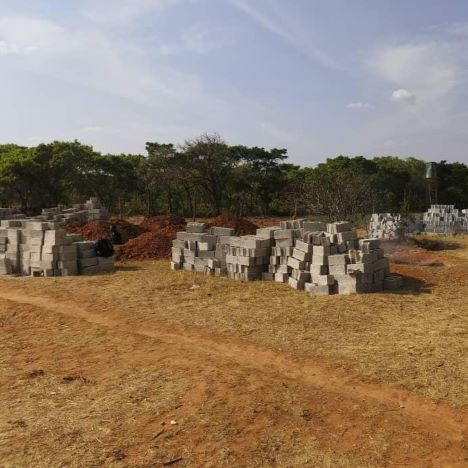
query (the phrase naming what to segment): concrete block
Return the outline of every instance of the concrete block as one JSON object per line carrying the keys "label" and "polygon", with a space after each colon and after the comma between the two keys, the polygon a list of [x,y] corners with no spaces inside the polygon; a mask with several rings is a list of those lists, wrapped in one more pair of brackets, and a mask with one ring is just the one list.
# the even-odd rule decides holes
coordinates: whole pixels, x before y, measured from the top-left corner
{"label": "concrete block", "polygon": [[256,237],[266,239],[274,239],[274,232],[280,228],[278,227],[268,227],[266,228],[260,228],[256,230]]}
{"label": "concrete block", "polygon": [[328,260],[328,264],[331,266],[340,265],[345,265],[349,263],[350,261],[349,256],[346,254],[339,254],[335,255],[329,256]]}
{"label": "concrete block", "polygon": [[81,275],[95,275],[99,273],[100,271],[100,269],[98,265],[92,265],[90,266],[82,267],[81,266],[79,270]]}
{"label": "concrete block", "polygon": [[78,265],[81,271],[84,267],[85,268],[92,266],[97,266],[98,264],[98,262],[97,257],[92,257],[88,258],[79,258],[78,261]]}
{"label": "concrete block", "polygon": [[313,245],[302,241],[298,239],[296,239],[295,244],[295,250],[299,250],[306,253],[311,254],[312,254],[313,249]]}
{"label": "concrete block", "polygon": [[214,235],[215,236],[234,236],[235,234],[235,230],[231,228],[219,227],[212,227],[210,230],[210,234]]}
{"label": "concrete block", "polygon": [[309,293],[312,295],[320,296],[329,295],[333,293],[332,287],[331,287],[327,285],[316,285],[312,283],[306,283],[304,289]]}
{"label": "concrete block", "polygon": [[287,266],[291,267],[291,268],[299,270],[303,270],[305,265],[304,266],[304,262],[291,257],[288,258]]}
{"label": "concrete block", "polygon": [[305,252],[296,248],[293,251],[292,257],[298,260],[306,262],[310,262],[311,260],[311,253]]}
{"label": "concrete block", "polygon": [[321,256],[325,257],[330,255],[330,246],[316,245],[314,245],[313,250],[313,255],[316,256]]}
{"label": "concrete block", "polygon": [[284,283],[288,281],[289,277],[290,276],[286,273],[276,273],[274,276],[274,278],[275,282]]}
{"label": "concrete block", "polygon": [[320,222],[308,221],[304,221],[303,225],[302,226],[304,230],[304,232],[312,232],[325,231],[326,229],[326,223]]}
{"label": "concrete block", "polygon": [[206,232],[206,224],[204,223],[188,223],[186,227],[186,232],[191,233],[202,233]]}
{"label": "concrete block", "polygon": [[383,285],[384,290],[388,290],[391,291],[396,290],[402,287],[403,285],[403,281],[402,277],[395,275],[389,275],[384,278]]}

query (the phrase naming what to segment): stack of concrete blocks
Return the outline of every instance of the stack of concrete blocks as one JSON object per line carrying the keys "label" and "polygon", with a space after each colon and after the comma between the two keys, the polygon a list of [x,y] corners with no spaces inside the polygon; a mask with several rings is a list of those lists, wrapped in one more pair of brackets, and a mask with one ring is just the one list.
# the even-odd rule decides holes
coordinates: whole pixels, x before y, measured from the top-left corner
{"label": "stack of concrete blocks", "polygon": [[2,256],[2,271],[5,274],[19,273],[21,268],[20,261],[20,250],[22,221],[10,219],[1,221],[0,234],[2,238],[2,245],[4,252]]}
{"label": "stack of concrete blocks", "polygon": [[11,219],[12,217],[12,210],[9,208],[0,208],[0,220],[4,220]]}
{"label": "stack of concrete blocks", "polygon": [[424,215],[423,219],[425,226],[425,232],[436,233],[449,234],[464,233],[468,232],[468,223],[467,210],[457,210],[454,205],[432,205]]}
{"label": "stack of concrete blocks", "polygon": [[[382,292],[386,283],[390,290],[390,284],[394,290],[397,285],[401,287],[401,278],[396,276],[390,276],[389,261],[384,255],[384,251],[380,247],[380,239],[361,239],[357,242],[359,248],[350,250],[343,254],[329,258],[329,273],[332,274],[336,282],[337,293],[341,294],[358,293]],[[339,266],[332,266],[337,264],[338,262]]]}
{"label": "stack of concrete blocks", "polygon": [[98,257],[94,247],[95,243],[92,241],[84,241],[80,240],[73,243],[76,253],[76,257],[77,273],[80,275],[94,275],[103,272],[114,272],[114,256],[108,257]]}
{"label": "stack of concrete blocks", "polygon": [[[278,228],[272,228],[272,236],[280,246],[273,246],[269,273],[275,277],[264,275],[264,279],[274,279],[280,282],[286,282],[295,289],[305,290],[313,295],[320,295],[374,292],[383,290],[385,280],[387,289],[394,289],[401,284],[401,277],[389,277],[389,266],[388,259],[384,258],[384,252],[379,246],[379,241],[371,239],[359,240],[356,231],[349,222],[338,222],[329,224],[301,220],[293,222],[285,222]],[[287,254],[281,257],[273,255],[278,253]]]}
{"label": "stack of concrete blocks", "polygon": [[287,283],[289,279],[296,262],[296,260],[291,260],[294,249],[296,239],[300,238],[302,234],[302,230],[303,220],[292,220],[288,221],[282,221],[279,226],[271,228],[266,228],[266,230],[260,230],[256,235],[262,235],[262,231],[269,232],[273,243],[271,253],[269,265],[267,274],[263,275],[265,280],[271,280],[282,283]]}
{"label": "stack of concrete blocks", "polygon": [[228,252],[226,256],[226,265],[228,277],[232,279],[248,281],[264,279],[264,273],[268,273],[268,268],[270,261],[272,242],[271,238],[258,237],[257,235],[245,235],[247,236],[234,237],[229,240],[228,248]]}
{"label": "stack of concrete blocks", "polygon": [[[48,222],[32,219],[22,220],[2,220],[0,230],[0,274],[12,274],[42,276],[68,276],[82,274],[94,274],[102,271],[110,272],[114,270],[114,257],[107,258],[97,257],[93,242],[82,243],[80,236],[75,234],[67,234],[64,230],[59,228],[59,222]],[[82,244],[87,244],[84,248]]]}
{"label": "stack of concrete blocks", "polygon": [[38,219],[63,223],[83,223],[95,220],[107,220],[110,216],[108,212],[96,198],[92,198],[83,204],[75,204],[70,208],[68,208],[61,206],[50,208],[44,208],[41,215]]}
{"label": "stack of concrete blocks", "polygon": [[381,213],[371,215],[368,230],[368,234],[370,238],[387,239],[397,239],[402,237],[404,233],[404,229],[402,225],[401,214]]}
{"label": "stack of concrete blocks", "polygon": [[213,273],[219,276],[226,271],[226,258],[231,240],[234,235],[234,230],[229,228],[217,227],[208,228],[204,223],[188,223],[186,231],[177,233],[177,237],[172,244],[172,257],[171,268],[174,270],[184,269],[189,271],[193,270],[207,274]]}
{"label": "stack of concrete blocks", "polygon": [[21,273],[25,275],[30,274],[37,276],[72,276],[78,274],[77,263],[77,256],[76,247],[73,243],[73,237],[67,235],[65,231],[59,228],[57,223],[52,223],[37,221],[24,221],[24,230],[22,231],[24,248],[23,253],[24,256],[23,261],[25,266],[29,255],[29,270],[23,267]]}
{"label": "stack of concrete blocks", "polygon": [[84,205],[74,205],[73,207],[77,209],[81,209],[86,211],[87,215],[88,221],[97,220],[106,220],[110,218],[109,212],[107,210],[100,202],[97,198],[91,198],[86,201]]}
{"label": "stack of concrete blocks", "polygon": [[387,239],[399,239],[406,235],[419,234],[424,230],[424,226],[421,220],[419,220],[411,216],[402,216],[401,214],[377,213],[371,216],[368,229],[368,235],[370,238]]}

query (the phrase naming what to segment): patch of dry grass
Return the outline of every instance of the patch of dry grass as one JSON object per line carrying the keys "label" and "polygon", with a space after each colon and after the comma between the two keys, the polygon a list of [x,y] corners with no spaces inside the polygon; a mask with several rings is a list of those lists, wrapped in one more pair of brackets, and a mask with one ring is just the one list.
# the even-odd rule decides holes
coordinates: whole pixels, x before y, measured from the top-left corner
{"label": "patch of dry grass", "polygon": [[[165,372],[150,363],[137,367],[127,356],[138,347],[131,337],[113,336],[92,325],[87,327],[86,333],[78,333],[68,321],[41,313],[33,307],[23,306],[20,311],[12,302],[0,301],[0,383],[2,406],[0,410],[0,443],[1,465],[5,467],[31,466],[38,467],[63,466],[108,466],[137,459],[141,463],[168,459],[171,455],[165,447],[151,446],[148,442],[161,428],[161,419],[168,418],[187,388],[187,380],[173,372]],[[29,325],[22,328],[18,323]],[[146,452],[140,452],[143,445]]]}
{"label": "patch of dry grass", "polygon": [[[468,401],[468,378],[465,358],[467,354],[467,330],[468,264],[465,260],[468,250],[468,238],[457,236],[455,240],[461,248],[437,253],[447,259],[457,260],[452,267],[446,268],[399,265],[393,268],[407,277],[404,289],[395,293],[344,296],[312,297],[303,292],[291,290],[288,286],[265,282],[245,283],[203,276],[192,272],[171,272],[166,261],[126,264],[115,275],[77,278],[2,280],[15,281],[30,292],[47,290],[57,298],[79,297],[82,303],[94,306],[97,313],[118,309],[127,315],[130,322],[140,325],[157,321],[184,326],[195,326],[206,331],[239,338],[300,357],[313,356],[343,368],[359,377],[395,385],[435,399],[447,399],[454,405],[466,405]],[[196,290],[189,290],[194,283],[201,287]]]}

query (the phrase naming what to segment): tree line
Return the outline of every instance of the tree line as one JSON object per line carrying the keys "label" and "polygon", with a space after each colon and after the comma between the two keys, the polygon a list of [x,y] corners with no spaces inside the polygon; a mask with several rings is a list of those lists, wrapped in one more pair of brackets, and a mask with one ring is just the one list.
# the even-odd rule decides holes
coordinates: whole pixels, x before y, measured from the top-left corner
{"label": "tree line", "polygon": [[[415,158],[402,159],[392,156],[381,156],[372,158],[340,156],[328,159],[315,167],[303,167],[287,162],[287,149],[270,149],[227,144],[220,136],[207,134],[185,142],[182,146],[152,142],[146,143],[146,154],[102,154],[79,142],[56,142],[29,147],[10,144],[0,145],[0,206],[11,207],[28,214],[36,214],[44,207],[79,203],[91,196],[97,196],[113,214],[120,215],[153,215],[169,213],[190,217],[214,216],[226,210],[239,216],[306,215],[317,215],[332,219],[351,219],[373,212],[421,212],[427,209],[425,161]],[[441,161],[438,165],[439,204],[454,204],[460,208],[468,208],[468,165]]]}

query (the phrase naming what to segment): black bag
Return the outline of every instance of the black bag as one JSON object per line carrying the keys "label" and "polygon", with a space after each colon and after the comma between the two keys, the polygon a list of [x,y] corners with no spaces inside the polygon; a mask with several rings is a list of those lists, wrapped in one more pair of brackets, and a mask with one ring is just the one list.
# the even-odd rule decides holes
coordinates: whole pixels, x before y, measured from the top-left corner
{"label": "black bag", "polygon": [[111,242],[107,239],[99,239],[95,244],[95,250],[98,257],[103,257],[105,258],[110,257],[115,254],[114,253],[114,249]]}

